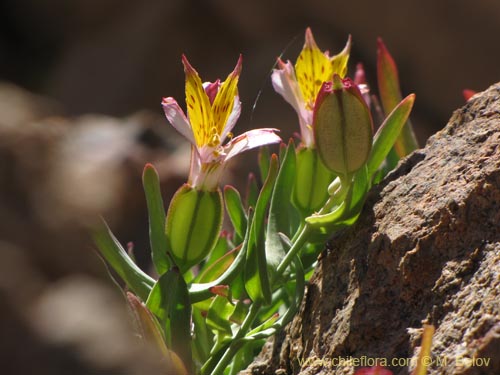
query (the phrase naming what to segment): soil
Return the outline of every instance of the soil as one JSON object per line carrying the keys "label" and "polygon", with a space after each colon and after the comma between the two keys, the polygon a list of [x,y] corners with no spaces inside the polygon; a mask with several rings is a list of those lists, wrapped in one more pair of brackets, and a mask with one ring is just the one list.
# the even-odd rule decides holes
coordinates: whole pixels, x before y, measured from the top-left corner
{"label": "soil", "polygon": [[[403,362],[418,355],[423,323],[430,323],[436,327],[432,347],[433,362],[427,374],[459,374],[463,375],[500,374],[500,84],[495,84],[486,91],[475,96],[462,108],[454,113],[447,126],[428,141],[426,147],[413,153],[399,164],[398,168],[370,193],[363,212],[357,224],[332,238],[319,260],[298,315],[280,336],[268,342],[259,357],[244,373],[250,374],[351,374],[358,368],[349,363],[335,363],[335,359],[366,359],[364,365],[370,365],[368,358],[388,361],[387,366],[394,374],[409,374],[414,367]],[[390,363],[394,359],[400,363]]]}

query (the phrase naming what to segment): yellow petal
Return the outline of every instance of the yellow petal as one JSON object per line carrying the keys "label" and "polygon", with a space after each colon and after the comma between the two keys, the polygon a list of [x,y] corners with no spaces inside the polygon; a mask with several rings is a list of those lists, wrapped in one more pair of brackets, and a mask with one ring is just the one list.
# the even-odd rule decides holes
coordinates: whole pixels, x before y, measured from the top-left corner
{"label": "yellow petal", "polygon": [[343,50],[338,54],[332,57],[331,56],[332,71],[332,75],[337,74],[342,78],[344,78],[347,72],[347,67],[351,46],[351,35],[349,35],[347,42]]}
{"label": "yellow petal", "polygon": [[213,126],[216,130],[218,137],[222,135],[228,119],[233,109],[235,97],[238,95],[238,91],[237,87],[239,76],[241,72],[242,58],[241,54],[235,68],[228,76],[221,86],[213,103]]}
{"label": "yellow petal", "polygon": [[331,80],[333,75],[331,60],[318,48],[312,34],[311,29],[307,27],[304,46],[297,60],[295,67],[296,76],[304,99],[306,104],[306,108],[312,110],[313,108],[316,97],[323,82]]}
{"label": "yellow petal", "polygon": [[182,59],[186,77],[186,84],[185,88],[187,111],[196,144],[200,148],[209,143],[212,136],[212,129],[213,119],[211,105],[208,97],[203,87],[202,82],[197,72],[189,63],[186,57],[183,54]]}

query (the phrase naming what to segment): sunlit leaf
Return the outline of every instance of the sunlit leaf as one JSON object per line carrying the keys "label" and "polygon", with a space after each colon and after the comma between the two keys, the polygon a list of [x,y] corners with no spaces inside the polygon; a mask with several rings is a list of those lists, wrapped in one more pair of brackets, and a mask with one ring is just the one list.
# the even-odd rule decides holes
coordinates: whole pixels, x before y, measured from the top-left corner
{"label": "sunlit leaf", "polygon": [[148,210],[150,243],[153,263],[159,275],[167,271],[171,267],[167,252],[167,239],[165,233],[165,211],[161,194],[159,178],[158,173],[152,164],[146,164],[143,173],[143,185],[146,197]]}

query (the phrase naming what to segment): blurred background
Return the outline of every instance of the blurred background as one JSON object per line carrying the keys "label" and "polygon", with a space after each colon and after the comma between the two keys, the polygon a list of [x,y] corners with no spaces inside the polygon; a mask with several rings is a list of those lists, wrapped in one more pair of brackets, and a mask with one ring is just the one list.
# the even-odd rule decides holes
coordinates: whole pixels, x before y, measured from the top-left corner
{"label": "blurred background", "polygon": [[[4,374],[32,373],[35,365],[38,374],[83,374],[99,371],[116,374],[140,373],[147,358],[133,345],[121,345],[115,351],[105,349],[116,346],[116,336],[124,343],[134,342],[133,334],[120,336],[128,327],[125,305],[88,239],[88,229],[102,213],[123,243],[133,242],[140,264],[147,268],[148,247],[146,214],[141,182],[142,167],[152,161],[160,172],[166,201],[186,178],[189,149],[164,119],[160,105],[162,96],[172,96],[184,104],[184,77],[180,56],[184,52],[205,81],[224,77],[232,70],[240,53],[245,57],[239,87],[244,109],[236,133],[252,127],[278,127],[286,140],[298,127],[293,109],[272,91],[270,72],[279,54],[294,62],[302,46],[305,28],[310,25],[320,49],[338,53],[351,33],[353,38],[350,73],[358,61],[364,64],[369,84],[376,89],[376,37],[382,37],[398,65],[403,94],[418,94],[412,118],[420,143],[445,125],[454,110],[463,105],[462,89],[483,90],[500,79],[500,2],[496,0],[465,1],[453,0],[403,2],[395,0],[365,1],[309,1],[151,0],[128,2],[113,0],[4,0],[0,2],[0,268],[0,347]],[[253,164],[238,160],[226,180],[240,185]],[[115,324],[109,324],[105,317],[113,315]],[[255,160],[254,153],[245,160]]]}

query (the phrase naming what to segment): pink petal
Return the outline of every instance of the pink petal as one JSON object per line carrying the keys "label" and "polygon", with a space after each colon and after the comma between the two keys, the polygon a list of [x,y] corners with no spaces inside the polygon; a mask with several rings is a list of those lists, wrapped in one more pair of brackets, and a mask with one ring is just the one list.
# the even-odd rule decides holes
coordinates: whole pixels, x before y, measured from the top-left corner
{"label": "pink petal", "polygon": [[225,161],[245,151],[258,147],[262,146],[281,142],[281,138],[275,133],[280,130],[271,128],[264,128],[258,129],[251,130],[240,135],[234,138],[224,147],[226,152]]}
{"label": "pink petal", "polygon": [[314,142],[310,128],[312,121],[312,112],[306,109],[303,97],[295,75],[295,71],[290,61],[285,64],[278,58],[278,69],[273,70],[272,77],[272,81],[273,87],[277,93],[281,95],[295,110],[299,118],[302,142],[307,146],[311,146]]}
{"label": "pink petal", "polygon": [[278,60],[278,65],[279,69],[274,69],[271,77],[274,90],[284,98],[296,111],[299,116],[305,110],[303,97],[295,75],[295,71],[290,61],[285,64],[280,60]]}
{"label": "pink petal", "polygon": [[190,123],[182,110],[179,106],[175,99],[168,97],[163,99],[161,103],[165,114],[168,120],[175,129],[187,139],[188,139],[190,143],[195,144],[194,134],[193,134]]}

